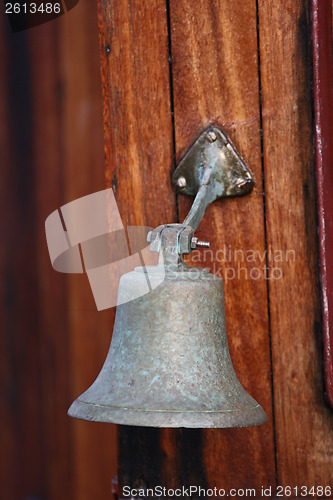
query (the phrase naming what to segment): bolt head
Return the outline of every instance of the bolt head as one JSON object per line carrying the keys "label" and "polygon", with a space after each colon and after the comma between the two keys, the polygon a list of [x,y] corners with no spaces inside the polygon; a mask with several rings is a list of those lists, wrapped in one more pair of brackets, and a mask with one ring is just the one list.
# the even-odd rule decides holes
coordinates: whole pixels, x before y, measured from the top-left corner
{"label": "bolt head", "polygon": [[217,137],[215,133],[216,132],[210,131],[209,131],[207,135],[208,140],[212,143],[212,142],[216,141]]}
{"label": "bolt head", "polygon": [[185,188],[187,184],[187,182],[185,178],[186,177],[179,177],[177,181],[177,187],[180,188]]}

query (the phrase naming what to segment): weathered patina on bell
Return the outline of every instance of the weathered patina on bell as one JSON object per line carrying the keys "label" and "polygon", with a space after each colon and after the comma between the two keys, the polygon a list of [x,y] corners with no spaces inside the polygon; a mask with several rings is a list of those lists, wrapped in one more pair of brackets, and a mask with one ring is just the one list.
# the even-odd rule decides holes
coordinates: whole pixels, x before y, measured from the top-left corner
{"label": "weathered patina on bell", "polygon": [[[90,420],[140,426],[175,427],[242,427],[263,424],[266,420],[266,416],[260,405],[244,390],[237,378],[230,358],[226,336],[222,279],[201,270],[180,270],[165,273],[163,283],[146,295],[118,306],[111,346],[105,363],[98,377],[92,386],[74,402],[69,411],[70,416]],[[118,294],[131,294],[133,288],[144,288],[146,283],[145,271],[141,268],[122,276]],[[158,270],[148,270],[150,281],[161,280]]]}
{"label": "weathered patina on bell", "polygon": [[[220,129],[214,128],[201,140],[216,144],[208,149],[205,154],[209,161],[199,161],[204,168],[199,181],[198,193],[192,208],[183,224],[161,225],[149,234],[150,250],[159,252],[159,264],[153,267],[137,268],[121,277],[113,337],[108,355],[100,374],[90,388],[73,403],[69,410],[70,416],[87,420],[141,426],[202,428],[209,427],[245,427],[263,424],[267,421],[266,414],[259,404],[244,390],[233,369],[228,347],[225,323],[223,283],[221,279],[200,268],[189,267],[184,263],[183,256],[202,244],[193,236],[209,202],[229,192],[234,195],[251,188],[253,183],[251,174],[235,151],[228,147],[228,153],[233,152],[233,175],[221,175],[221,169],[225,167],[225,155],[219,154],[226,145],[226,137]],[[182,189],[190,184],[184,167],[189,160],[185,158],[175,173],[174,182]],[[146,294],[147,280],[150,284],[150,292]],[[205,151],[201,143],[198,155]]]}

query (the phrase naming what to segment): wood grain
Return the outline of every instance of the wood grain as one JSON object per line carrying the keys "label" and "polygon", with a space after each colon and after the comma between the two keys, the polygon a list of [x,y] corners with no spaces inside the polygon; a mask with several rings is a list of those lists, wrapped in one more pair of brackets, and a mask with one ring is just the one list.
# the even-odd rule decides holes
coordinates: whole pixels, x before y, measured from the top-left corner
{"label": "wood grain", "polygon": [[[265,260],[265,240],[261,170],[260,125],[256,17],[256,2],[197,1],[194,9],[191,1],[170,1],[172,61],[175,129],[177,161],[203,129],[212,123],[218,124],[224,128],[254,174],[256,185],[252,195],[241,198],[215,202],[208,210],[198,232],[200,239],[211,241],[212,252],[205,261],[202,253],[201,265],[210,268],[217,274],[230,276],[235,269],[235,279],[225,280],[226,321],[231,355],[237,374],[245,388],[261,403],[268,415],[269,422],[262,427],[242,430],[202,430],[202,458],[201,480],[211,487],[230,488],[274,485],[275,479],[272,408],[270,376],[270,352],[268,328],[266,281],[259,255]],[[192,200],[179,197],[180,219],[184,217]],[[247,250],[254,250],[257,256],[253,263],[245,258]],[[250,272],[255,268],[260,268],[260,276],[256,271],[252,271],[256,279],[251,279]],[[225,255],[216,252],[227,248]],[[240,250],[235,258],[234,250]]]}
{"label": "wood grain", "polygon": [[152,9],[148,2],[130,1],[123,0],[116,4],[101,0],[99,4],[100,28],[100,38],[104,108],[106,171],[108,186],[113,186],[121,215],[125,224],[154,226],[167,221],[175,221],[174,196],[170,183],[170,172],[172,164],[172,135],[169,88],[168,47],[165,8],[165,3],[159,0]]}
{"label": "wood grain", "polygon": [[25,32],[12,34],[3,15],[1,21],[1,141],[2,163],[1,202],[2,208],[1,225],[3,237],[0,256],[2,277],[1,298],[1,388],[5,397],[1,399],[1,474],[0,497],[12,500],[27,498],[70,499],[105,498],[105,492],[110,491],[111,477],[116,474],[116,430],[114,426],[101,426],[71,421],[66,414],[70,403],[93,381],[107,353],[112,325],[112,311],[97,313],[86,277],[60,274],[52,269],[45,239],[45,218],[63,204],[76,198],[105,188],[102,102],[100,76],[97,19],[97,8],[95,2],[81,2],[68,15]]}
{"label": "wood grain", "polygon": [[274,393],[277,446],[277,463],[278,483],[285,485],[332,485],[332,465],[333,425],[332,413],[325,407],[323,394],[321,332],[318,294],[315,189],[313,161],[313,140],[312,117],[310,24],[309,3],[305,1],[288,1],[282,5],[275,2],[259,1],[260,48],[262,89],[264,153],[268,245],[275,249],[295,251],[295,259],[285,260],[280,263],[283,275],[281,279],[269,281],[274,382]]}
{"label": "wood grain", "polygon": [[1,226],[2,235],[1,254],[1,364],[1,444],[2,442],[0,496],[4,498],[23,498],[28,493],[43,494],[43,440],[40,431],[42,424],[42,406],[40,396],[40,362],[39,358],[40,332],[38,326],[38,276],[36,272],[37,260],[35,240],[36,236],[33,163],[31,99],[30,88],[30,72],[28,62],[27,35],[21,33],[13,38],[4,15],[1,20],[1,104],[1,150],[3,155],[1,163]]}
{"label": "wood grain", "polygon": [[[71,377],[69,358],[69,330],[67,309],[68,293],[64,276],[54,272],[51,266],[45,239],[45,219],[54,210],[63,203],[65,198],[63,176],[64,161],[62,143],[63,116],[62,111],[62,96],[59,90],[61,79],[58,49],[59,24],[45,25],[27,33],[27,48],[29,55],[30,78],[32,109],[31,145],[33,152],[33,162],[27,174],[34,179],[32,195],[34,199],[35,211],[33,218],[36,228],[36,232],[32,240],[35,247],[37,262],[35,266],[36,282],[32,290],[38,301],[38,309],[35,313],[38,325],[39,343],[38,363],[40,367],[39,380],[39,393],[41,420],[39,431],[43,446],[43,471],[42,484],[49,498],[68,498],[74,495],[73,472],[73,450],[70,426],[66,413],[67,406],[70,401],[69,381]],[[33,283],[26,281],[27,292]]]}
{"label": "wood grain", "polygon": [[[62,21],[59,43],[59,54],[64,82],[63,109],[64,114],[62,143],[65,166],[64,173],[64,181],[66,201],[71,201],[83,196],[105,189],[103,125],[102,103],[99,55],[97,2],[80,2]],[[112,329],[113,310],[97,311],[87,277],[82,275],[70,275],[68,281],[68,331],[70,335],[71,376],[70,383],[72,401],[90,386],[97,376],[104,362],[109,346]],[[110,491],[112,476],[116,475],[117,439],[117,427],[74,420],[71,424],[73,455],[73,469],[75,493],[79,499],[104,498],[105,494]]]}
{"label": "wood grain", "polygon": [[[171,187],[170,178],[173,162],[172,124],[170,104],[167,21],[164,1],[159,0],[152,6],[148,0],[123,0],[119,2],[99,0],[100,41],[103,91],[104,101],[104,124],[107,185],[113,188],[124,225],[139,225],[155,227],[163,223],[176,221],[175,196]],[[131,428],[120,426],[119,475],[120,487],[124,484],[138,485],[142,483],[151,486],[161,483],[161,470],[164,469],[160,446],[160,432],[156,429]]]}
{"label": "wood grain", "polygon": [[[192,2],[185,0],[156,1],[153,7],[148,0],[99,1],[100,58],[99,62],[95,2],[81,2],[66,15],[53,22],[14,36],[5,23],[0,26],[0,113],[2,168],[1,194],[3,243],[0,250],[1,280],[1,384],[4,395],[0,402],[2,456],[1,460],[0,497],[16,500],[29,497],[70,500],[103,499],[110,494],[111,478],[115,473],[116,426],[69,420],[65,414],[70,402],[88,387],[98,374],[109,347],[114,311],[97,312],[85,277],[56,274],[50,266],[44,236],[44,218],[64,203],[105,188],[99,64],[101,60],[107,185],[114,189],[124,225],[156,225],[177,219],[176,199],[170,184],[175,149],[177,162],[204,128],[213,122],[223,127],[255,176],[256,186],[251,196],[215,202],[208,210],[197,236],[211,242],[212,253],[194,253],[192,263],[205,266],[225,278],[227,330],[231,354],[237,375],[246,389],[263,405],[270,421],[262,427],[249,429],[191,430],[120,428],[119,451],[119,484],[180,486],[192,484],[229,489],[281,485],[333,485],[332,467],[333,417],[324,402],[317,258],[315,186],[313,156],[311,46],[309,4],[308,0],[287,1],[282,5],[272,0],[217,0]],[[184,218],[192,200],[178,196],[179,217]],[[259,23],[259,65],[258,54],[257,19]],[[268,281],[263,269],[269,263]]]}

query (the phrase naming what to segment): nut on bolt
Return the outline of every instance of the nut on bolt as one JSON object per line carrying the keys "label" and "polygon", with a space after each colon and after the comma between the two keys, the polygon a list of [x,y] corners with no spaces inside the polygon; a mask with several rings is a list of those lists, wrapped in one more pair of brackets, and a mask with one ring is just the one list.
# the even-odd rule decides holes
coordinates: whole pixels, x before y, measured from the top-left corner
{"label": "nut on bolt", "polygon": [[193,237],[191,240],[191,247],[192,249],[196,249],[198,247],[209,248],[210,246],[210,242],[204,241],[199,241],[197,237]]}

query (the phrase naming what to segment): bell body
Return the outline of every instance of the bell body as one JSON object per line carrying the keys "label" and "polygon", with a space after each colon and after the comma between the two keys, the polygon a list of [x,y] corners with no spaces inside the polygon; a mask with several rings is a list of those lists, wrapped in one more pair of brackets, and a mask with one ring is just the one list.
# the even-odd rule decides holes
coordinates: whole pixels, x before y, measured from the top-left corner
{"label": "bell body", "polygon": [[[225,324],[223,285],[221,278],[194,268],[190,271],[168,274],[162,280],[156,267],[147,272],[139,268],[121,277],[119,289],[119,298],[112,341],[108,355],[100,374],[90,388],[73,403],[68,412],[70,416],[87,420],[139,426],[204,428],[243,427],[259,425],[267,421],[266,414],[259,404],[245,391],[238,380],[233,368],[228,347]],[[150,292],[140,296],[140,289],[144,293],[148,276],[152,287]],[[126,297],[130,297],[134,290],[139,298],[126,302]]]}

